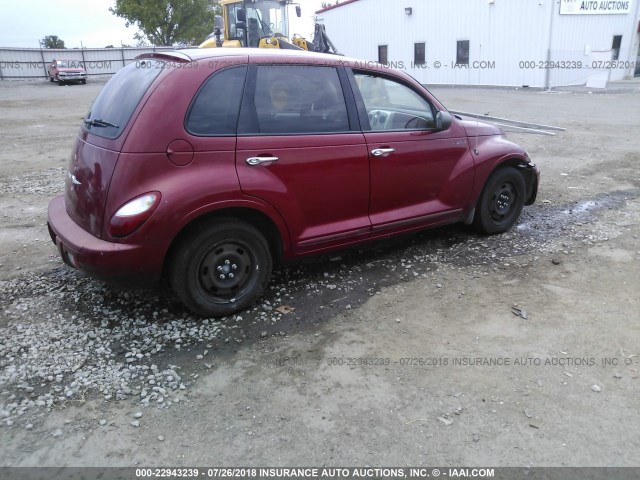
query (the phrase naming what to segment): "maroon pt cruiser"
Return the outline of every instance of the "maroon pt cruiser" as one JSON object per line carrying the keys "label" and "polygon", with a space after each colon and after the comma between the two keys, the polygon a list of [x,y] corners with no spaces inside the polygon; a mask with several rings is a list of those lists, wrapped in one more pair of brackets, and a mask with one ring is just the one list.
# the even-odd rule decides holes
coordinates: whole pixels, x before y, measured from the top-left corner
{"label": "maroon pt cruiser", "polygon": [[517,221],[523,207],[535,201],[540,173],[523,148],[505,139],[502,130],[484,123],[462,121],[449,113],[425,88],[406,74],[376,64],[327,55],[289,51],[224,48],[146,54],[118,72],[99,93],[84,120],[71,157],[64,195],[51,200],[48,217],[49,231],[65,263],[92,276],[112,281],[167,278],[176,294],[189,309],[206,317],[230,314],[251,305],[266,289],[274,261],[296,258],[389,236],[464,221],[489,235],[506,231]]}

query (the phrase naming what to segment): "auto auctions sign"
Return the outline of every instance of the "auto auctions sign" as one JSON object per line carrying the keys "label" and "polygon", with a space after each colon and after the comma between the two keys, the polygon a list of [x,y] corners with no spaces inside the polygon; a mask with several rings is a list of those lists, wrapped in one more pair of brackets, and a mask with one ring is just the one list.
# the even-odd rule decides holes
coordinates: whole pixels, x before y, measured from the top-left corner
{"label": "auto auctions sign", "polygon": [[561,0],[560,9],[560,14],[571,15],[583,14],[584,15],[607,14],[626,14],[631,12],[631,0]]}

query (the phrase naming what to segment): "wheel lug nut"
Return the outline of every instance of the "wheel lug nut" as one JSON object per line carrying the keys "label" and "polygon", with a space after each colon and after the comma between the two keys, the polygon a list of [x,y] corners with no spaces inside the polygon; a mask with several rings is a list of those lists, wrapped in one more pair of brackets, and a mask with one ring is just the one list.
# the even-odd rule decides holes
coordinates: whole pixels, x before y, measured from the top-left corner
{"label": "wheel lug nut", "polygon": [[232,264],[231,268],[234,270],[238,269],[237,268],[237,265],[236,264]]}
{"label": "wheel lug nut", "polygon": [[233,277],[234,279],[234,274],[233,273],[229,273],[228,277],[232,279]]}
{"label": "wheel lug nut", "polygon": [[230,263],[230,261],[229,260],[225,260],[225,265],[229,265]]}
{"label": "wheel lug nut", "polygon": [[223,271],[223,267],[222,266],[218,266],[217,269],[218,272],[222,272]]}
{"label": "wheel lug nut", "polygon": [[221,274],[220,277],[221,280],[224,280],[226,278],[224,274]]}

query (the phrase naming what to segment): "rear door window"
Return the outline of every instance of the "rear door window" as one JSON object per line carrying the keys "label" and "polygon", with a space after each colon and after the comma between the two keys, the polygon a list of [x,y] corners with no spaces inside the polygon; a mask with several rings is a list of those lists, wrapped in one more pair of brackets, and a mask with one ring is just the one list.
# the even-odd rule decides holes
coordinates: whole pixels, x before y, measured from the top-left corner
{"label": "rear door window", "polygon": [[150,86],[164,68],[165,63],[161,61],[145,59],[130,64],[117,72],[109,81],[101,91],[92,105],[85,119],[84,128],[88,130],[95,135],[111,139],[117,138],[123,131],[140,101]]}
{"label": "rear door window", "polygon": [[254,101],[257,118],[258,134],[299,134],[348,132],[350,128],[346,104],[337,70],[331,67],[299,66],[258,66]]}
{"label": "rear door window", "polygon": [[226,135],[235,135],[247,67],[241,66],[225,69],[216,73],[208,79],[198,92],[193,103],[188,112],[185,127],[188,132],[194,135],[203,136]]}

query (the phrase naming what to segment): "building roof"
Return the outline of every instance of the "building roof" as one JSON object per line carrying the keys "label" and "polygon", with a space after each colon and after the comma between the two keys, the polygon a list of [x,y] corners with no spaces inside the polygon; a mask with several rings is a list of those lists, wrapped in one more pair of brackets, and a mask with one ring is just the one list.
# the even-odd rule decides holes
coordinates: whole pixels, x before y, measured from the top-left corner
{"label": "building roof", "polygon": [[358,1],[359,0],[346,0],[335,5],[331,5],[329,6],[316,11],[315,13],[318,14],[334,9],[344,6],[351,3]]}

